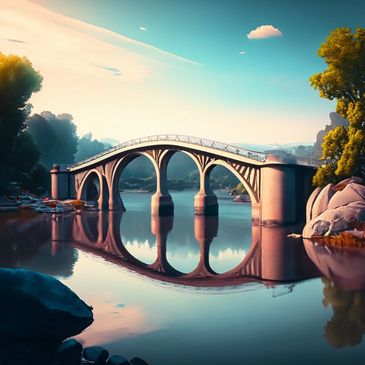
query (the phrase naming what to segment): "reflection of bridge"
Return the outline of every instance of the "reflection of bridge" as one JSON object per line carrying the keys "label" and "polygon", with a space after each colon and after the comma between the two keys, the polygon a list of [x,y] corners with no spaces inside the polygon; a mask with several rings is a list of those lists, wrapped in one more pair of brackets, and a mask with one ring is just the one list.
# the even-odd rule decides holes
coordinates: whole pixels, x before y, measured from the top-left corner
{"label": "reflection of bridge", "polygon": [[168,135],[143,138],[122,144],[84,161],[64,169],[57,165],[51,170],[52,180],[52,197],[59,199],[76,197],[85,200],[97,200],[99,210],[123,210],[124,206],[118,191],[118,185],[120,177],[123,171],[130,162],[139,156],[145,156],[151,161],[156,173],[156,191],[152,198],[152,214],[163,215],[171,215],[173,211],[173,203],[168,191],[167,180],[167,166],[174,153],[182,152],[188,155],[196,164],[200,177],[200,189],[195,198],[195,213],[200,214],[216,214],[218,208],[217,199],[210,187],[209,176],[216,165],[223,166],[233,173],[245,187],[251,199],[253,221],[260,222],[265,225],[277,225],[296,222],[304,220],[305,203],[311,191],[311,177],[314,169],[307,165],[302,165],[292,161],[280,161],[264,154],[217,142],[189,137]]}
{"label": "reflection of bridge", "polygon": [[[197,266],[191,273],[184,273],[173,268],[167,258],[167,237],[173,226],[173,216],[166,217],[152,216],[151,229],[156,238],[156,260],[151,264],[147,264],[134,257],[125,247],[121,239],[120,229],[123,213],[98,211],[53,220],[52,235],[53,242],[64,241],[70,241],[78,243],[80,248],[90,250],[99,255],[106,257],[110,261],[146,276],[156,279],[184,285],[205,286],[221,286],[234,285],[250,281],[255,278],[270,281],[287,281],[298,280],[313,276],[317,272],[305,253],[302,242],[289,239],[286,236],[289,230],[294,228],[252,226],[253,241],[250,249],[240,264],[223,274],[218,274],[210,267],[209,258],[210,245],[217,234],[218,226],[218,220],[217,216],[196,215],[194,222],[194,234],[200,248],[200,258]],[[69,226],[64,226],[60,229],[60,224]],[[61,236],[67,234],[71,236]]]}

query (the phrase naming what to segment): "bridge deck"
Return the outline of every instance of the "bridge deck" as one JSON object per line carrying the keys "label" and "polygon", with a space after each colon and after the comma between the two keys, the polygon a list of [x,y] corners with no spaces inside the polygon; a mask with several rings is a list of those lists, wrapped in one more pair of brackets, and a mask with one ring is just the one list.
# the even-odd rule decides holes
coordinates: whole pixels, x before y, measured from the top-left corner
{"label": "bridge deck", "polygon": [[[260,166],[268,163],[285,164],[289,162],[275,161],[268,161],[267,156],[265,153],[247,149],[237,146],[211,140],[188,136],[167,134],[168,135],[158,135],[140,138],[127,141],[115,146],[85,160],[79,162],[68,167],[69,172],[81,170],[124,152],[132,151],[160,146],[174,149],[193,150],[217,155],[223,158],[228,158],[253,165]],[[301,163],[292,161],[291,163],[300,164],[310,166],[314,166],[314,164],[308,161]]]}

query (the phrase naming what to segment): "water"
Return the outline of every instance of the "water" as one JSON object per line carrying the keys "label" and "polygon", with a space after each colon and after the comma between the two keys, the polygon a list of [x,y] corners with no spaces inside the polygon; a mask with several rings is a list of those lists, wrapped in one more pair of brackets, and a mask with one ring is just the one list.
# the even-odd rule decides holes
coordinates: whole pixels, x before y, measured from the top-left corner
{"label": "water", "polygon": [[305,242],[286,238],[286,233],[299,228],[291,227],[285,229],[251,228],[249,205],[233,203],[226,194],[220,192],[219,219],[193,216],[193,192],[172,193],[175,206],[175,218],[150,219],[150,194],[123,193],[123,199],[128,211],[122,215],[117,213],[91,213],[80,216],[60,216],[38,215],[30,213],[2,215],[0,223],[1,240],[0,249],[0,265],[6,267],[23,267],[53,275],[70,287],[94,309],[95,323],[78,337],[87,345],[102,344],[112,353],[120,353],[127,357],[140,356],[152,365],[239,364],[363,364],[364,344],[361,337],[365,331],[365,252],[354,250],[344,252]]}

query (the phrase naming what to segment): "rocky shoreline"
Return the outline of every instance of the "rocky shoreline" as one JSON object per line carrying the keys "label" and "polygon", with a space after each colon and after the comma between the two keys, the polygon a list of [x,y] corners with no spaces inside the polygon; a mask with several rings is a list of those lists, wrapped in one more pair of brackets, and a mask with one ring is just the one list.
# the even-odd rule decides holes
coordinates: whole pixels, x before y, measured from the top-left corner
{"label": "rocky shoreline", "polygon": [[306,208],[306,224],[303,230],[302,237],[310,239],[315,238],[332,239],[335,245],[337,240],[340,245],[352,245],[350,244],[360,245],[359,240],[365,244],[365,180],[358,177],[352,177],[342,181],[336,185],[329,184],[323,188],[318,188],[313,192],[308,200]]}

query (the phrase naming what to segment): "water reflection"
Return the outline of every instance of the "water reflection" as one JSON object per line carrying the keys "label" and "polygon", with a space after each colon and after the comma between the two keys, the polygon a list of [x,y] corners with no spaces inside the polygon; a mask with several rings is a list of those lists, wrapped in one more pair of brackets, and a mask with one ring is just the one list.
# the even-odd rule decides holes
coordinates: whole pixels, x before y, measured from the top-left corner
{"label": "water reflection", "polygon": [[365,251],[360,248],[339,248],[327,246],[322,243],[309,240],[304,240],[305,249],[308,255],[318,268],[325,275],[322,279],[324,285],[323,292],[323,307],[332,307],[333,313],[332,318],[328,321],[324,327],[325,336],[329,344],[335,348],[347,346],[354,346],[361,343],[363,334],[365,333]]}
{"label": "water reflection", "polygon": [[324,307],[332,306],[333,312],[333,317],[324,325],[325,336],[329,344],[335,348],[340,348],[346,346],[354,346],[361,343],[363,334],[365,333],[365,293],[359,290],[351,291],[344,290],[328,279],[323,276],[322,280],[324,284],[323,293],[323,303]]}
{"label": "water reflection", "polygon": [[310,258],[318,268],[326,277],[335,282],[337,286],[347,290],[365,290],[365,250],[362,248],[340,248],[332,247],[306,239],[304,242],[305,250]]}
{"label": "water reflection", "polygon": [[[29,212],[25,212],[21,214],[7,214],[2,216],[0,222],[1,241],[0,248],[0,267],[16,267],[39,271],[46,274],[63,277],[68,277],[72,275],[74,266],[78,258],[78,254],[77,250],[60,239],[65,234],[69,235],[68,228],[74,217],[53,216]],[[50,236],[54,237],[50,246]]]}
{"label": "water reflection", "polygon": [[[164,217],[152,216],[151,221],[151,231],[155,238],[155,260],[151,263],[144,262],[128,251],[122,240],[119,227],[123,226],[124,213],[108,212],[90,212],[82,215],[77,215],[64,219],[52,219],[52,241],[60,242],[60,232],[70,232],[72,237],[64,237],[65,240],[76,243],[78,248],[91,251],[119,265],[151,278],[183,285],[204,286],[222,286],[233,285],[251,281],[253,278],[268,281],[293,281],[313,277],[317,274],[315,267],[307,257],[301,241],[289,239],[285,236],[294,229],[292,227],[280,228],[273,228],[253,226],[252,231],[253,242],[249,250],[238,265],[223,273],[217,273],[211,268],[209,250],[218,230],[218,217],[194,216],[194,235],[199,244],[199,257],[197,266],[190,272],[184,272],[174,268],[168,260],[167,253],[169,249],[173,250],[174,246],[169,247],[168,236],[173,227],[173,217]],[[96,231],[94,232],[90,229],[91,223]],[[70,227],[60,226],[65,224]]]}

